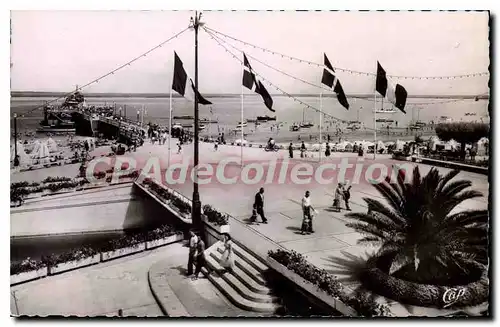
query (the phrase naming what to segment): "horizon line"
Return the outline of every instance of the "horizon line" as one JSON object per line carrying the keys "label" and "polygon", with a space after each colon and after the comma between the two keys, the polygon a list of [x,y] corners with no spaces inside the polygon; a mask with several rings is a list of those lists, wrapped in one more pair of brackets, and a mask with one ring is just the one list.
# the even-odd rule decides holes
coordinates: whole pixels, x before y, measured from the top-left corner
{"label": "horizon line", "polygon": [[[83,95],[87,97],[145,97],[168,98],[170,97],[170,93],[149,92],[139,92],[135,93],[127,92],[91,92]],[[417,95],[408,95],[408,98],[473,98],[488,99],[490,94],[439,94],[421,94]],[[11,97],[25,97],[34,96],[59,97],[70,94],[73,92],[46,91],[11,91],[10,93]],[[240,93],[204,93],[204,97],[227,97],[240,96]],[[304,97],[319,97],[319,93],[290,93],[291,96]],[[347,97],[360,97],[364,98],[373,97],[373,93],[361,93],[359,94],[346,94]],[[336,97],[336,94],[332,92],[332,94],[322,94],[326,97]],[[176,98],[180,98],[183,96],[176,94],[172,94],[172,97]],[[271,94],[272,96],[289,96],[281,94]]]}

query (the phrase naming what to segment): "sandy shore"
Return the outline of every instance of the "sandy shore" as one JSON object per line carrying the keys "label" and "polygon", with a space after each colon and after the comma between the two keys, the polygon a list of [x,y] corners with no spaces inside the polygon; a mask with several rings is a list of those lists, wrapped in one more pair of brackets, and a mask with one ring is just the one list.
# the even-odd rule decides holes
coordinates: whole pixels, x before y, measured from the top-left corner
{"label": "sandy shore", "polygon": [[[256,131],[253,127],[247,126],[244,131],[245,135],[244,139],[250,142],[261,143],[265,143],[272,137],[278,143],[296,143],[301,141],[319,143],[319,130],[316,126],[308,129],[303,129],[297,132],[292,132],[283,128],[278,131],[274,128],[271,132],[271,128],[266,126],[264,127],[260,126]],[[382,141],[392,141],[401,140],[405,141],[414,140],[415,136],[419,135],[425,138],[435,135],[434,129],[428,128],[424,130],[406,132],[406,129],[378,130],[376,139]],[[338,135],[334,132],[322,130],[322,137],[323,143],[327,141],[328,135],[330,135],[330,142],[334,143],[346,140],[349,141],[374,141],[374,130],[366,130],[348,131]],[[234,140],[241,139],[241,132],[235,132],[225,133],[226,141],[230,142]],[[207,136],[210,134],[206,131],[203,131],[202,135]],[[217,137],[215,128],[212,137]]]}

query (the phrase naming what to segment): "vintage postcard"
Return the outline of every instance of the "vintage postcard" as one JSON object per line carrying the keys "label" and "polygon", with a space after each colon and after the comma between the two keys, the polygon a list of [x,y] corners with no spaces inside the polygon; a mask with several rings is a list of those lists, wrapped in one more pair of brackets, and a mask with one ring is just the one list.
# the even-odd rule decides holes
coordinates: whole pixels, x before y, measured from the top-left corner
{"label": "vintage postcard", "polygon": [[12,316],[203,317],[411,317],[490,317],[489,245],[490,193],[490,13],[486,11],[363,11],[48,11],[11,11],[10,190],[10,308]]}

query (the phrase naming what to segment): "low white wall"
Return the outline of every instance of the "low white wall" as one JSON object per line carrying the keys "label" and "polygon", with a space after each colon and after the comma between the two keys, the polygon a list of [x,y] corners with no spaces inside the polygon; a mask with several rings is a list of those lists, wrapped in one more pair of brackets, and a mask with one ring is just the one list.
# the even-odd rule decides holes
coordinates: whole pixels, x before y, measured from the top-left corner
{"label": "low white wall", "polygon": [[136,197],[131,184],[124,187],[112,187],[86,191],[81,193],[77,192],[66,196],[49,196],[45,199],[11,210],[11,237],[73,233],[98,232],[126,229],[142,226],[151,218],[161,218],[151,214],[148,210],[148,202],[140,197]]}

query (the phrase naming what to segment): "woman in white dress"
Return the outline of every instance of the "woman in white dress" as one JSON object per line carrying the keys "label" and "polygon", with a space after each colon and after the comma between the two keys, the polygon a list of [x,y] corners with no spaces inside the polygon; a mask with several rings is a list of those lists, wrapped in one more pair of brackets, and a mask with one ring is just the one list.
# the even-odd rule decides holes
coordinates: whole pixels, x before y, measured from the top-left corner
{"label": "woman in white dress", "polygon": [[224,251],[221,258],[220,263],[220,264],[224,269],[223,273],[226,272],[232,272],[232,271],[234,267],[234,256],[233,254],[232,243],[230,235],[226,233],[225,235],[224,233]]}

